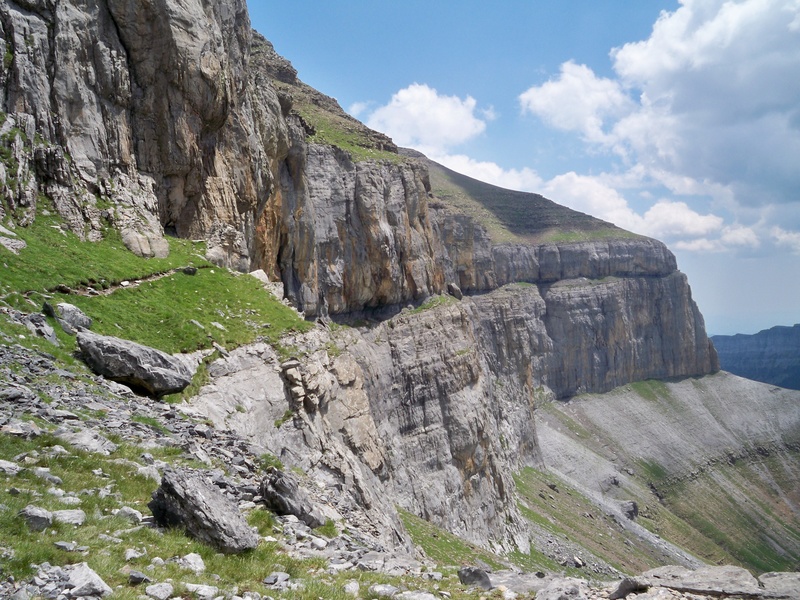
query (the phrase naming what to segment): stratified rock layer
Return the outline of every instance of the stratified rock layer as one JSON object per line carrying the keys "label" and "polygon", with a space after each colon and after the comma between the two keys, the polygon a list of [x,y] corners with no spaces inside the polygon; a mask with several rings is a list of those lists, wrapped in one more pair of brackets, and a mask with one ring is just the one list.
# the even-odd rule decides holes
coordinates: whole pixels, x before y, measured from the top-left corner
{"label": "stratified rock layer", "polygon": [[725,370],[743,377],[792,389],[800,389],[800,323],[792,327],[778,326],[751,335],[737,334],[732,336],[718,335],[711,338],[719,355],[721,367]]}

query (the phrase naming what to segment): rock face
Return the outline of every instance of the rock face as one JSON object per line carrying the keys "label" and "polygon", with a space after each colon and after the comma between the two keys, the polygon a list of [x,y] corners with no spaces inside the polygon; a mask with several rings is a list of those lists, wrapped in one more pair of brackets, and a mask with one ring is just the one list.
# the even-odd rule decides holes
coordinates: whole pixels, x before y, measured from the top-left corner
{"label": "rock face", "polygon": [[188,368],[179,360],[161,351],[140,344],[109,336],[103,336],[82,330],[77,337],[77,342],[85,361],[95,372],[115,381],[127,384],[157,397],[181,391],[191,383],[192,375]]}
{"label": "rock face", "polygon": [[[117,227],[126,246],[142,256],[161,256],[168,250],[163,233],[207,240],[209,260],[241,271],[261,269],[306,316],[379,316],[383,323],[344,334],[346,350],[333,357],[324,350],[330,339],[300,339],[311,348],[302,368],[280,369],[273,351],[261,343],[233,352],[210,366],[211,381],[194,404],[221,427],[234,427],[280,453],[287,462],[339,482],[351,500],[368,512],[379,537],[389,545],[408,544],[395,504],[486,545],[493,540],[504,549],[529,547],[514,496],[513,472],[542,462],[532,413],[541,400],[605,391],[637,379],[691,376],[717,371],[718,363],[686,280],[668,249],[658,241],[637,237],[533,195],[516,197],[519,206],[536,206],[524,219],[553,229],[566,222],[583,223],[574,243],[516,233],[503,239],[449,198],[436,196],[427,162],[398,152],[392,141],[347,117],[334,101],[302,84],[290,64],[250,27],[245,0],[0,2],[0,45],[5,57],[0,74],[4,120],[0,127],[0,143],[15,159],[1,165],[6,171],[3,200],[23,225],[34,218],[38,198],[44,193],[77,234],[95,241],[107,225]],[[157,396],[183,389],[192,376],[167,356],[83,331],[77,341],[93,370]],[[352,152],[324,143],[298,107],[301,102],[327,112],[363,137]],[[399,311],[449,291],[437,308]],[[359,159],[358,149],[384,153],[384,159]]]}
{"label": "rock face", "polygon": [[718,335],[711,337],[719,356],[721,368],[742,377],[787,388],[800,390],[800,323],[790,327],[778,326],[750,335],[738,334],[731,336]]}

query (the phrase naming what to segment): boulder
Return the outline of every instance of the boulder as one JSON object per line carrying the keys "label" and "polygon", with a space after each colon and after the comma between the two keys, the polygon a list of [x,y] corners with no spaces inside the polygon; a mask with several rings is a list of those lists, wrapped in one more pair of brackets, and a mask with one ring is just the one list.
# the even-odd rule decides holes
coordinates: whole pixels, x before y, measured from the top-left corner
{"label": "boulder", "polygon": [[52,519],[56,522],[68,525],[80,526],[84,524],[86,520],[86,515],[84,511],[79,509],[68,509],[64,510],[57,510],[52,513]]}
{"label": "boulder", "polygon": [[617,600],[626,598],[630,593],[645,591],[650,587],[648,581],[642,577],[625,577],[611,592],[608,596],[609,600]]}
{"label": "boulder", "polygon": [[635,520],[638,516],[639,512],[638,505],[635,501],[624,501],[620,503],[620,508],[623,514],[630,520]]}
{"label": "boulder", "polygon": [[458,572],[458,576],[461,583],[466,586],[477,586],[485,590],[491,590],[493,586],[490,580],[488,573],[484,570],[477,567],[468,566],[461,568]]}
{"label": "boulder", "polygon": [[52,513],[42,508],[32,505],[28,505],[19,512],[19,516],[24,518],[29,528],[34,531],[43,531],[52,525],[53,519]]}
{"label": "boulder", "polygon": [[86,331],[78,332],[77,342],[86,363],[93,371],[110,379],[145,391],[149,394],[156,397],[179,392],[191,384],[192,374],[180,360],[162,351],[129,341],[110,336],[103,336]]}
{"label": "boulder", "polygon": [[789,599],[796,598],[800,587],[800,572],[769,572],[761,575],[758,579],[764,590],[766,597],[771,598]]}
{"label": "boulder", "polygon": [[536,596],[536,600],[589,600],[589,588],[586,581],[580,579],[568,578],[553,579],[546,587],[538,592]]}
{"label": "boulder", "polygon": [[[92,319],[77,307],[68,303],[59,303],[57,306],[57,318],[64,329],[69,333],[69,327],[74,331],[79,331],[82,329],[90,329],[92,325]],[[65,323],[68,327],[64,327]]]}
{"label": "boulder", "polygon": [[92,597],[105,596],[113,592],[112,588],[105,583],[101,577],[85,563],[64,567],[64,571],[68,573],[69,577],[70,597],[76,598],[83,597]]}
{"label": "boulder", "polygon": [[44,315],[36,313],[23,316],[22,322],[33,334],[44,338],[55,346],[59,345],[54,330],[47,321]]}
{"label": "boulder", "polygon": [[722,566],[705,566],[693,571],[682,567],[670,566],[660,567],[646,572],[642,575],[654,586],[666,587],[681,592],[695,594],[754,596],[758,596],[762,593],[757,581],[749,571],[739,567],[728,565]]}
{"label": "boulder", "polygon": [[312,528],[322,526],[325,522],[325,518],[319,509],[315,507],[305,491],[300,488],[299,481],[292,475],[270,466],[265,477],[262,481],[260,492],[266,506],[275,513],[281,515],[293,515]]}
{"label": "boulder", "polygon": [[447,290],[449,294],[459,300],[463,299],[463,293],[459,286],[452,282],[447,284]]}
{"label": "boulder", "polygon": [[78,431],[62,430],[56,430],[56,436],[60,439],[70,444],[77,449],[93,453],[108,455],[117,450],[118,446],[95,431],[84,429],[79,429]]}
{"label": "boulder", "polygon": [[210,545],[224,553],[239,553],[255,548],[259,542],[259,537],[249,526],[234,503],[223,495],[216,487],[206,482],[200,474],[186,470],[166,469],[159,488],[153,493],[149,506],[157,523],[162,526],[171,527],[177,526],[184,527],[189,535]]}

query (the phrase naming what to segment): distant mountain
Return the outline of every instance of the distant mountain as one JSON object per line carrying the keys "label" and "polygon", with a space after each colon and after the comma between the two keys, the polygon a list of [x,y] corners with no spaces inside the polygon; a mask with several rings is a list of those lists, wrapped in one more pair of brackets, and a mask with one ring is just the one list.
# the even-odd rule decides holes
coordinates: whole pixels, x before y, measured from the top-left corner
{"label": "distant mountain", "polygon": [[722,369],[743,377],[792,389],[800,389],[800,323],[793,326],[777,326],[752,335],[738,334],[730,336],[719,335],[710,337],[717,350]]}

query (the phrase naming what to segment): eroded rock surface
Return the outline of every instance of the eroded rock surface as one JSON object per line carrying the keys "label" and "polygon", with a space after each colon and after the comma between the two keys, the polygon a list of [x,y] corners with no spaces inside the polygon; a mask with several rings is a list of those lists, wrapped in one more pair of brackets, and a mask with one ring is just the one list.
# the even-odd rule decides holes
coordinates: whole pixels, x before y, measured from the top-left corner
{"label": "eroded rock surface", "polygon": [[170,469],[165,472],[162,478],[161,485],[153,494],[152,500],[148,505],[158,523],[164,526],[185,528],[190,535],[212,546],[225,553],[239,553],[255,548],[259,542],[259,536],[249,527],[236,506],[216,489],[206,482],[201,475],[190,471]]}

